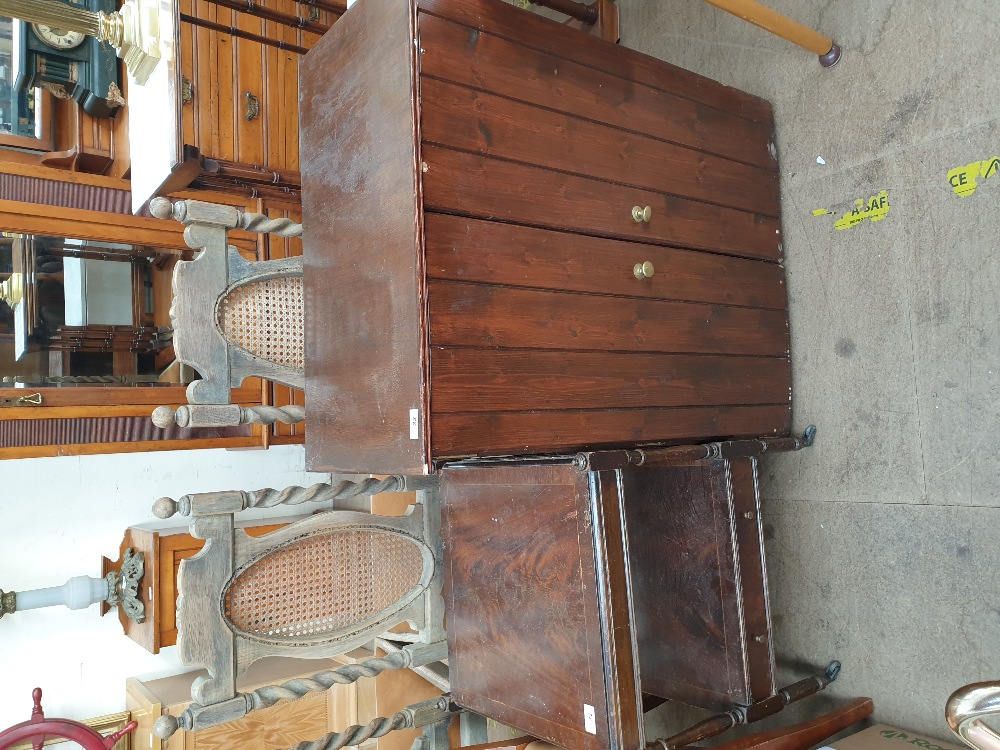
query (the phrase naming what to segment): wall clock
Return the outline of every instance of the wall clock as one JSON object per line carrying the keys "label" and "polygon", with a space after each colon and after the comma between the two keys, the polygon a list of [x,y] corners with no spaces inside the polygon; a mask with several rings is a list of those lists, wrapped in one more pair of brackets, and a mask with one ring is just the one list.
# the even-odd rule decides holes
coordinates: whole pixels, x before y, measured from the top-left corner
{"label": "wall clock", "polygon": [[60,29],[42,24],[32,23],[31,28],[41,41],[47,44],[57,50],[66,50],[75,48],[81,45],[86,39],[86,35],[76,31],[71,31]]}
{"label": "wall clock", "polygon": [[[15,65],[18,69],[14,88],[22,92],[34,87],[44,88],[59,98],[76,100],[88,114],[97,117],[113,117],[125,103],[121,91],[121,81],[118,59],[114,49],[96,38],[50,25],[32,24],[17,19],[14,30]],[[110,14],[117,10],[117,0],[61,0],[67,7],[78,7]]]}

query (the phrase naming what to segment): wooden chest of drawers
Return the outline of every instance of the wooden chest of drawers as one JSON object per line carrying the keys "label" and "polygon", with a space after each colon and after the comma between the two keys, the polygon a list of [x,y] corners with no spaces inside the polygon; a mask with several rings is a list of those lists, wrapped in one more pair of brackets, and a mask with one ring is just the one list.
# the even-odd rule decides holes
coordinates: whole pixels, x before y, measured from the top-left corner
{"label": "wooden chest of drawers", "polygon": [[692,442],[719,437],[785,435],[791,427],[787,300],[781,257],[780,208],[769,104],[657,60],[584,35],[495,0],[359,0],[305,57],[300,81],[306,314],[307,463],[311,471],[424,472],[441,459],[464,456],[552,453],[587,447]]}

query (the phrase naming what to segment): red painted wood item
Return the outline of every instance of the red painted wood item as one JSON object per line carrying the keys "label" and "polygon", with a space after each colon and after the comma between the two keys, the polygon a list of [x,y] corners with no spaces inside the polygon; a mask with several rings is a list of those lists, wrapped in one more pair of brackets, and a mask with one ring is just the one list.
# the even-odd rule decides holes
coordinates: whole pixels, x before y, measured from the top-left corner
{"label": "red painted wood item", "polygon": [[131,721],[120,730],[105,737],[91,727],[73,720],[57,718],[46,719],[41,705],[42,693],[41,688],[35,688],[32,693],[33,705],[31,717],[28,721],[20,723],[0,732],[0,750],[4,750],[25,742],[30,742],[35,750],[41,750],[46,740],[54,738],[62,738],[76,743],[86,750],[110,750],[124,736],[137,727],[137,722]]}

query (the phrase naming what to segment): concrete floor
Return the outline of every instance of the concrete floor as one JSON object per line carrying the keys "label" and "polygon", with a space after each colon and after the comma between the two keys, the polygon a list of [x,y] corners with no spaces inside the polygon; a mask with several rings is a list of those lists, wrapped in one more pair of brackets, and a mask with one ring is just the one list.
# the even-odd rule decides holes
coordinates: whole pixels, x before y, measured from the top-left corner
{"label": "concrete floor", "polygon": [[[790,292],[795,426],[818,425],[817,443],[810,451],[767,458],[763,465],[765,520],[775,637],[783,681],[799,678],[804,664],[822,665],[834,657],[844,663],[841,677],[828,692],[832,698],[872,696],[878,720],[947,740],[943,709],[950,691],[969,682],[1000,677],[1000,571],[996,565],[1000,522],[1000,321],[1000,260],[996,241],[1000,176],[983,181],[969,197],[957,197],[948,182],[949,169],[1000,155],[1000,99],[998,89],[1000,18],[993,0],[954,0],[944,6],[920,0],[767,0],[768,5],[834,37],[845,50],[839,66],[823,70],[816,57],[697,0],[619,0],[623,44],[770,100],[774,104],[781,171],[784,241]],[[860,198],[865,199],[887,190],[891,210],[885,219],[838,232],[833,223]],[[650,731],[661,731],[681,720],[669,703],[649,718]],[[826,697],[782,716],[784,722],[823,707]]]}

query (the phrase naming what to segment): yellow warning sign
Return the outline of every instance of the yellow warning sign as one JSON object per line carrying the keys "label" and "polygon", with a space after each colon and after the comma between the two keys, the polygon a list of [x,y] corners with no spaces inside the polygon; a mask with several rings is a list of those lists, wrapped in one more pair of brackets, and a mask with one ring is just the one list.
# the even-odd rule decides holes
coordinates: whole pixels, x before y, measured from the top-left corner
{"label": "yellow warning sign", "polygon": [[861,198],[855,200],[853,208],[845,213],[842,217],[835,222],[834,227],[838,230],[844,230],[852,228],[868,220],[875,222],[885,219],[889,215],[890,208],[887,190],[883,190],[866,200]]}
{"label": "yellow warning sign", "polygon": [[993,157],[986,160],[976,161],[964,166],[957,167],[948,171],[947,176],[948,181],[957,196],[967,197],[973,194],[977,188],[978,179],[986,180],[996,174],[1000,168],[1000,157]]}

